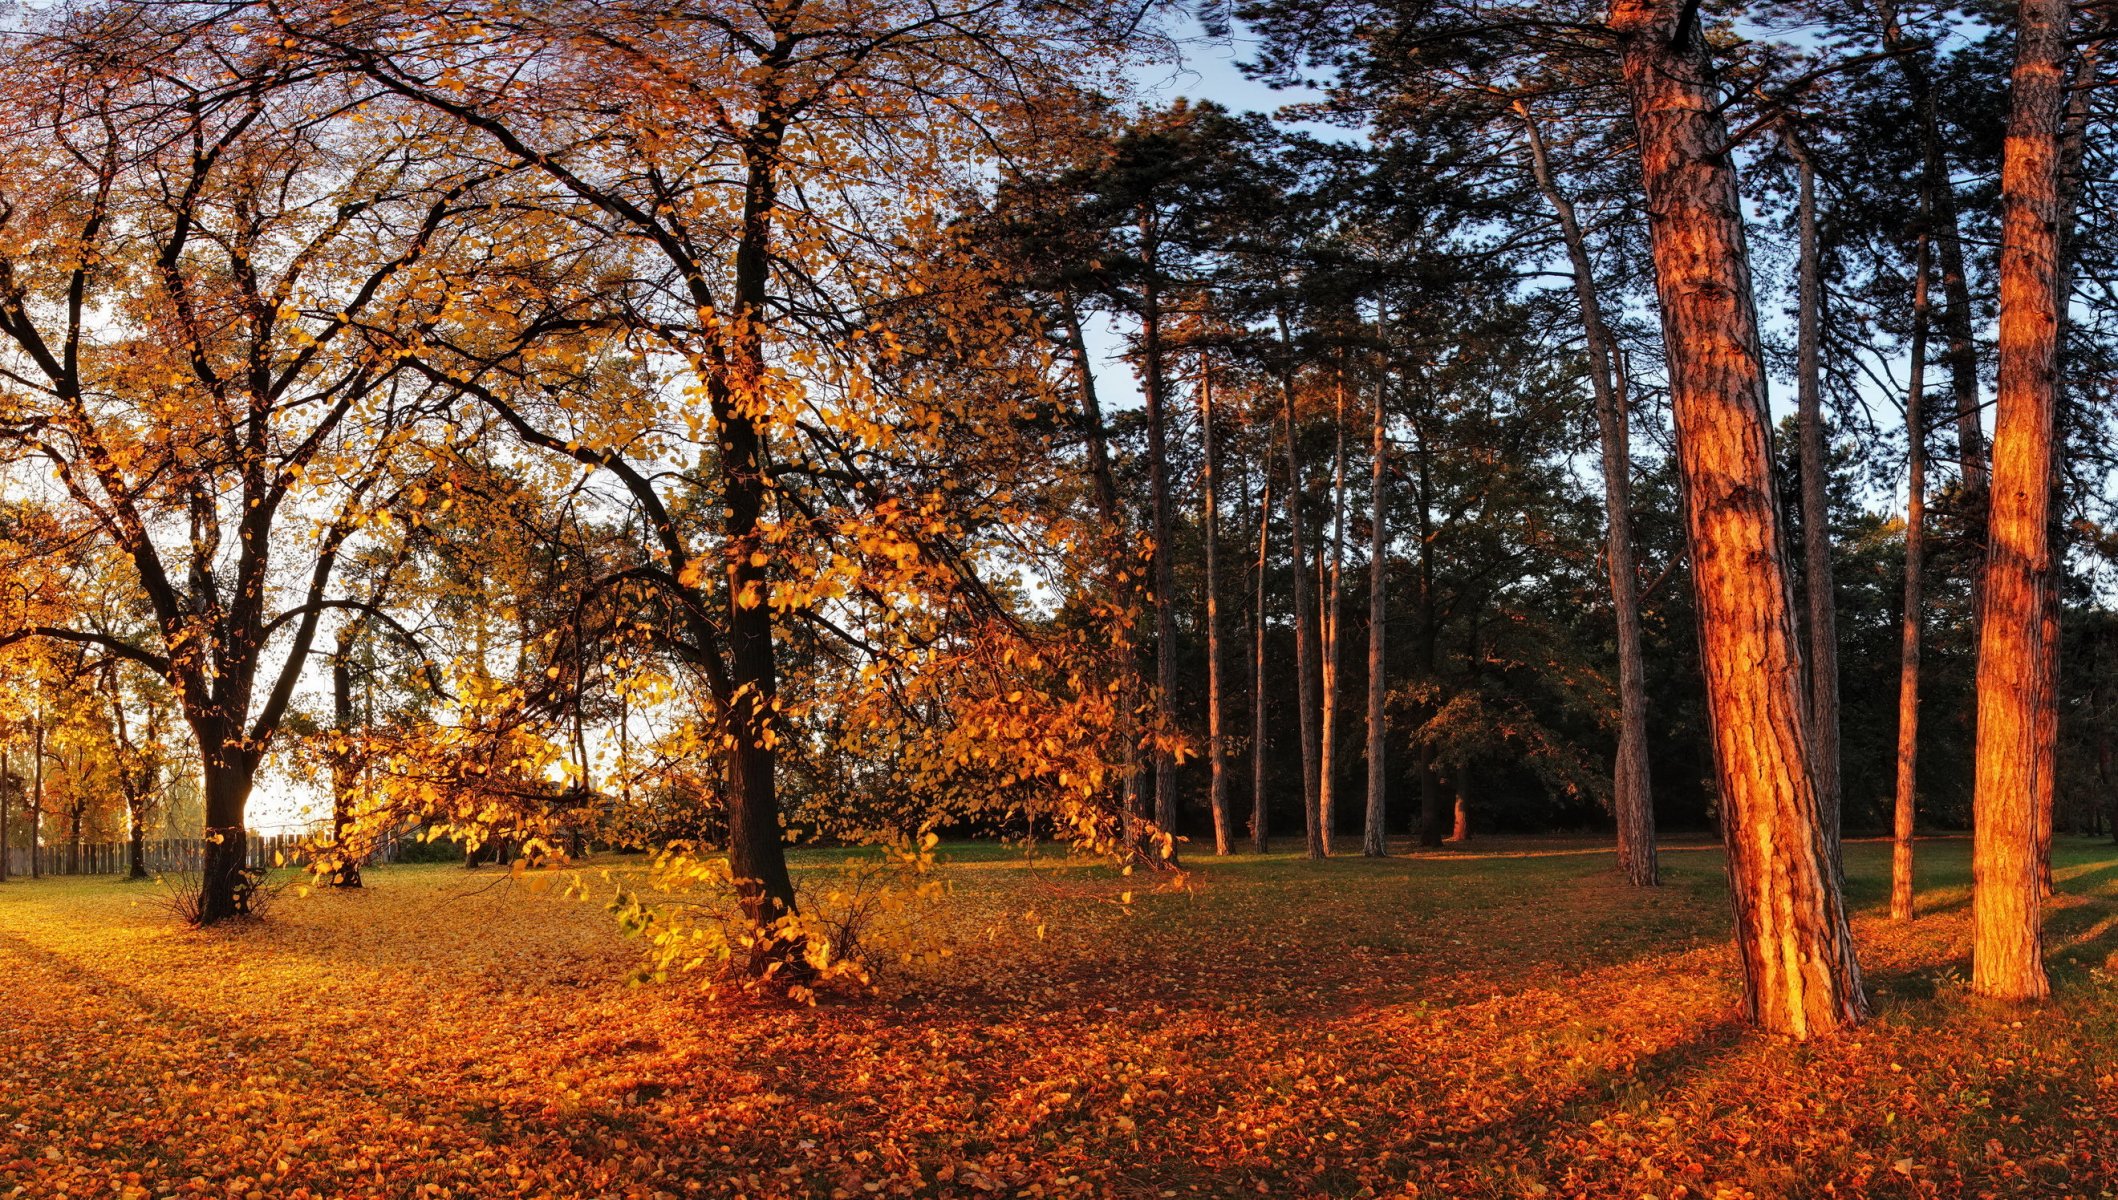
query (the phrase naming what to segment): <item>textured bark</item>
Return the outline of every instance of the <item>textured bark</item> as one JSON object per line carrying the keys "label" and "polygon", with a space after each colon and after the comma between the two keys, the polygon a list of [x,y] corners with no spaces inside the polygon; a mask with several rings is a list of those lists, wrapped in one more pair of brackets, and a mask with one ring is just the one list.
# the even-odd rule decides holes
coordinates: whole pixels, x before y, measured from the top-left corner
{"label": "textured bark", "polygon": [[1822,409],[1820,348],[1822,295],[1814,167],[1796,131],[1783,125],[1783,141],[1796,165],[1798,178],[1798,417],[1808,634],[1808,666],[1812,749],[1818,810],[1835,871],[1843,879],[1841,836],[1839,678],[1829,519],[1827,439]]}
{"label": "textured bark", "polygon": [[1635,886],[1655,886],[1659,879],[1646,736],[1646,691],[1637,565],[1631,517],[1629,436],[1625,381],[1601,309],[1587,246],[1572,203],[1553,176],[1539,126],[1525,103],[1518,101],[1513,107],[1524,123],[1533,177],[1556,216],[1568,254],[1590,362],[1590,377],[1598,423],[1605,496],[1607,539],[1606,553],[1616,638],[1619,697],[1619,738],[1614,764],[1613,810],[1617,827],[1617,855],[1622,874]]}
{"label": "textured bark", "polygon": [[1868,1013],[1840,892],[1820,822],[1798,644],[1771,469],[1766,388],[1736,181],[1715,82],[1695,10],[1681,3],[1621,0],[1610,10],[1638,134],[1682,475],[1686,482],[1689,544],[1746,1010],[1762,1027],[1803,1039],[1857,1024]]}
{"label": "textured bark", "polygon": [[1387,855],[1386,817],[1387,789],[1386,700],[1387,692],[1385,644],[1387,580],[1386,491],[1388,452],[1386,378],[1377,385],[1372,424],[1371,469],[1371,524],[1369,554],[1369,599],[1367,657],[1366,734],[1367,777],[1362,852],[1366,856]]}
{"label": "textured bark", "polygon": [[1202,359],[1200,378],[1200,414],[1202,449],[1203,536],[1205,544],[1206,590],[1206,631],[1208,666],[1208,749],[1210,776],[1209,795],[1216,854],[1224,857],[1232,852],[1233,833],[1229,808],[1223,724],[1224,684],[1220,630],[1220,582],[1217,545],[1218,535],[1217,455],[1211,369]]}
{"label": "textured bark", "polygon": [[8,882],[10,875],[10,815],[12,795],[15,787],[15,780],[11,768],[11,750],[0,746],[0,883]]}
{"label": "textured bark", "polygon": [[1342,643],[1340,634],[1343,609],[1342,577],[1346,526],[1345,450],[1345,382],[1342,368],[1335,388],[1334,415],[1335,442],[1332,490],[1333,525],[1328,565],[1320,559],[1320,628],[1322,632],[1318,814],[1320,849],[1324,857],[1332,854],[1336,815],[1337,754]]}
{"label": "textured bark", "polygon": [[[1323,856],[1318,807],[1320,767],[1316,727],[1318,694],[1316,673],[1317,639],[1315,611],[1311,603],[1301,504],[1302,492],[1295,386],[1291,371],[1282,375],[1290,539],[1296,632],[1298,723],[1301,746],[1303,797],[1307,856],[1317,859]],[[1281,318],[1282,342],[1292,351],[1284,314]]]}
{"label": "textured bark", "polygon": [[1269,813],[1267,783],[1268,712],[1265,700],[1266,692],[1267,572],[1269,560],[1269,536],[1273,497],[1268,447],[1267,461],[1262,476],[1257,552],[1255,567],[1254,643],[1253,651],[1251,765],[1252,771],[1252,805],[1249,831],[1253,851],[1262,855],[1269,850]]}
{"label": "textured bark", "polygon": [[1924,399],[1929,310],[1930,241],[1923,231],[1915,253],[1914,314],[1906,405],[1908,456],[1908,501],[1905,538],[1905,572],[1901,633],[1892,866],[1891,917],[1908,921],[1914,914],[1913,880],[1923,596],[1926,450]]}
{"label": "textured bark", "polygon": [[2058,340],[2060,140],[2068,0],[2024,0],[2019,9],[2017,50],[2003,160],[1996,417],[1978,679],[1978,712],[1974,802],[1972,988],[1982,996],[2015,1001],[2039,999],[2050,991],[2043,960],[2035,804],[2044,597],[2049,584],[2049,521]]}

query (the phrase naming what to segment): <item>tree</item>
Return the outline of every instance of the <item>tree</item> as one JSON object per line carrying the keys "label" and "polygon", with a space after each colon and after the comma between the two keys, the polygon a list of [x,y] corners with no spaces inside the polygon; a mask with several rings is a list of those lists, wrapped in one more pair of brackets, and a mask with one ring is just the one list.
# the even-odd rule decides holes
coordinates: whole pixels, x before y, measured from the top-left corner
{"label": "tree", "polygon": [[2016,52],[2002,180],[2002,228],[1995,436],[1978,676],[1978,746],[1975,787],[1972,988],[1981,995],[2009,1001],[2036,1000],[2050,991],[2043,962],[2041,886],[2035,797],[2040,783],[2039,719],[2056,719],[2042,704],[2046,591],[2051,587],[2049,526],[2060,321],[2061,134],[2071,5],[2062,0],[2024,0],[2018,10]]}
{"label": "tree", "polygon": [[1859,1023],[1868,1011],[1822,820],[1771,466],[1764,375],[1737,186],[1703,23],[1695,7],[1653,0],[1620,0],[1610,12],[1637,128],[1687,507],[1690,554],[1720,790],[1747,1012],[1760,1026],[1800,1038],[1824,1034]]}

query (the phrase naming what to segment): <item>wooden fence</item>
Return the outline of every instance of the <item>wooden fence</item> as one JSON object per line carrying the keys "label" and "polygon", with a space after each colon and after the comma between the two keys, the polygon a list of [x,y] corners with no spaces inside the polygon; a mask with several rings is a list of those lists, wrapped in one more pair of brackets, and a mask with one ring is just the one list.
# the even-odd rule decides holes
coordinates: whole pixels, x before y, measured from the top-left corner
{"label": "wooden fence", "polygon": [[[130,868],[130,848],[127,842],[81,843],[78,847],[63,841],[36,848],[17,847],[0,851],[7,855],[7,875],[11,878],[28,878],[34,875],[124,875]],[[155,874],[194,872],[202,870],[206,843],[203,838],[149,840],[143,845],[146,870]],[[263,835],[252,831],[246,838],[246,857],[251,867],[302,866],[307,864],[306,836],[295,834]],[[396,839],[392,838],[370,861],[393,860]]]}

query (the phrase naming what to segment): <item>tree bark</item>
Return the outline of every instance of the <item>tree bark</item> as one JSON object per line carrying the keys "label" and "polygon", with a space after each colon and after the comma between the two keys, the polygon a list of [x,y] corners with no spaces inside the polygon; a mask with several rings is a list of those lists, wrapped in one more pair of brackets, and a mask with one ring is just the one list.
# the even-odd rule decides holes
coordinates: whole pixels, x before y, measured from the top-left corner
{"label": "tree bark", "polygon": [[[1307,857],[1324,857],[1318,810],[1320,765],[1317,739],[1316,614],[1310,600],[1302,514],[1302,486],[1294,378],[1291,365],[1282,374],[1287,462],[1287,504],[1289,515],[1298,683],[1298,723],[1302,746],[1303,799]],[[1280,317],[1284,351],[1291,355],[1293,349],[1284,313]]]}
{"label": "tree bark", "polygon": [[1608,328],[1603,321],[1590,255],[1572,202],[1556,182],[1539,126],[1525,102],[1517,101],[1513,107],[1524,124],[1534,180],[1556,215],[1569,257],[1589,357],[1590,377],[1598,423],[1605,492],[1608,574],[1613,604],[1619,689],[1619,736],[1614,765],[1613,809],[1617,827],[1617,854],[1621,873],[1635,886],[1656,886],[1659,877],[1646,738],[1647,703],[1637,566],[1630,505],[1630,454],[1625,382]]}
{"label": "tree bark", "polygon": [[1689,552],[1696,589],[1702,658],[1726,837],[1738,949],[1749,1017],[1768,1029],[1803,1039],[1858,1024],[1868,1013],[1841,896],[1821,823],[1797,639],[1771,468],[1766,388],[1738,191],[1719,95],[1695,8],[1668,0],[1618,0],[1610,11],[1638,133],[1682,475],[1686,481]]}
{"label": "tree bark", "polygon": [[31,879],[36,880],[42,878],[41,826],[44,804],[44,769],[46,734],[41,707],[39,708],[33,733],[32,798],[30,808],[29,848]]}
{"label": "tree bark", "polygon": [[1223,724],[1224,685],[1220,631],[1220,581],[1217,543],[1218,533],[1217,457],[1211,369],[1202,354],[1200,372],[1200,417],[1202,448],[1203,537],[1205,544],[1206,591],[1206,631],[1208,666],[1208,707],[1209,799],[1217,857],[1232,854],[1233,833],[1229,806]]}
{"label": "tree bark", "polygon": [[1319,741],[1320,770],[1318,800],[1318,822],[1322,855],[1332,854],[1336,817],[1336,777],[1341,656],[1342,587],[1346,518],[1344,397],[1346,388],[1342,363],[1335,387],[1334,412],[1335,443],[1332,491],[1333,524],[1329,563],[1320,572],[1321,601],[1320,621],[1323,637]]}
{"label": "tree bark", "polygon": [[[1379,365],[1371,434],[1371,523],[1369,553],[1369,597],[1367,659],[1366,728],[1367,787],[1362,853],[1375,858],[1388,854],[1386,826],[1387,782],[1386,704],[1387,692],[1385,641],[1387,622],[1387,582],[1386,491],[1388,450],[1386,391],[1388,372]],[[1378,315],[1378,337],[1387,336]]]}
{"label": "tree bark", "polygon": [[1913,880],[1923,596],[1926,447],[1924,400],[1929,311],[1930,240],[1923,228],[1915,253],[1913,310],[1914,314],[1906,404],[1908,459],[1908,500],[1905,537],[1905,572],[1901,634],[1892,865],[1891,915],[1894,920],[1910,920],[1914,914]]}
{"label": "tree bark", "polygon": [[1974,801],[1972,987],[1979,995],[2010,1001],[2035,1000],[2049,993],[2043,958],[2035,805],[2044,603],[2050,572],[2049,516],[2058,358],[2060,137],[2069,0],[2024,0],[2019,9],[2017,48],[2002,171],[2002,226],[1995,433],[1978,679],[1978,711]]}
{"label": "tree bark", "polygon": [[333,831],[332,852],[336,858],[330,884],[342,888],[361,888],[362,884],[359,856],[348,848],[348,829],[353,823],[358,771],[351,745],[355,724],[355,709],[352,689],[351,644],[342,630],[332,661],[333,704],[335,744],[330,763],[333,791]]}
{"label": "tree bark", "polygon": [[1843,880],[1841,836],[1839,679],[1830,532],[1828,439],[1822,407],[1820,349],[1822,294],[1814,166],[1798,134],[1783,122],[1783,141],[1796,165],[1798,180],[1798,422],[1808,630],[1808,658],[1812,748],[1818,809],[1835,873]]}
{"label": "tree bark", "polygon": [[1263,854],[1269,851],[1269,815],[1266,758],[1268,726],[1266,696],[1267,571],[1269,560],[1269,532],[1273,495],[1269,445],[1262,475],[1257,554],[1255,566],[1256,584],[1254,614],[1251,763],[1252,773],[1252,806],[1249,830],[1253,852]]}
{"label": "tree bark", "polygon": [[1166,377],[1163,360],[1157,253],[1151,215],[1142,213],[1141,226],[1145,272],[1142,287],[1142,377],[1148,431],[1152,534],[1151,566],[1156,634],[1156,690],[1153,753],[1155,825],[1170,839],[1168,857],[1174,861],[1178,827],[1177,764],[1172,742],[1176,735],[1177,654],[1173,565],[1169,543],[1173,523],[1170,505],[1167,452]]}
{"label": "tree bark", "polygon": [[0,746],[0,884],[9,881],[11,848],[9,821],[12,795],[15,787],[15,780],[11,770],[11,747]]}

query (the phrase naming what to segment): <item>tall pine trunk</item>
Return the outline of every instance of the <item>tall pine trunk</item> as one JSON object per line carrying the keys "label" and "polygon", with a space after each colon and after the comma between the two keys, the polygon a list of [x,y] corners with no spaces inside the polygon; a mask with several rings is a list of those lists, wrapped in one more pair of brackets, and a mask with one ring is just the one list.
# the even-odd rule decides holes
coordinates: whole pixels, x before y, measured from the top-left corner
{"label": "tall pine trunk", "polygon": [[1268,443],[1262,474],[1255,580],[1253,647],[1251,767],[1252,775],[1252,806],[1249,832],[1253,851],[1262,855],[1269,850],[1269,812],[1267,782],[1267,757],[1268,711],[1265,699],[1266,694],[1269,533],[1273,499],[1272,476]]}
{"label": "tall pine trunk", "polygon": [[1796,165],[1798,180],[1798,257],[1797,382],[1800,468],[1808,626],[1808,657],[1812,755],[1815,766],[1816,803],[1835,871],[1843,878],[1841,833],[1839,679],[1828,496],[1830,465],[1821,396],[1820,344],[1822,296],[1814,166],[1797,132],[1783,124],[1783,141]]}
{"label": "tall pine trunk", "polygon": [[1610,11],[1638,135],[1682,477],[1686,480],[1688,536],[1746,1010],[1762,1027],[1803,1039],[1857,1024],[1868,1013],[1842,899],[1821,822],[1794,615],[1772,476],[1766,386],[1737,183],[1716,83],[1695,7],[1670,0],[1619,0]]}
{"label": "tall pine trunk", "polygon": [[[1290,364],[1282,374],[1287,466],[1287,493],[1295,616],[1298,718],[1301,747],[1303,797],[1307,856],[1320,859],[1324,854],[1318,810],[1320,767],[1317,737],[1317,651],[1316,612],[1311,603],[1302,509],[1302,488],[1295,384]],[[1287,353],[1293,353],[1284,313],[1281,317],[1282,343]]]}
{"label": "tall pine trunk", "polygon": [[2003,159],[1996,416],[1978,678],[1977,748],[1974,797],[1972,987],[1978,994],[2002,1000],[2034,1000],[2050,991],[2043,962],[2036,805],[2044,602],[2050,574],[2049,518],[2059,335],[2060,139],[2069,0],[2023,0],[2019,8],[2017,49]]}
{"label": "tall pine trunk", "polygon": [[1619,694],[1619,736],[1614,765],[1613,809],[1617,828],[1617,854],[1621,872],[1634,886],[1655,886],[1659,878],[1646,735],[1646,690],[1637,562],[1631,517],[1629,437],[1625,382],[1609,330],[1603,321],[1590,255],[1572,201],[1556,183],[1540,129],[1526,103],[1517,101],[1513,107],[1524,123],[1534,180],[1556,215],[1568,254],[1590,362],[1591,383],[1598,423],[1605,496],[1608,570],[1616,635]]}
{"label": "tall pine trunk", "polygon": [[1320,619],[1323,640],[1320,718],[1320,768],[1318,802],[1318,821],[1322,855],[1331,855],[1336,821],[1336,781],[1341,655],[1342,586],[1346,519],[1344,398],[1346,389],[1342,364],[1334,393],[1334,460],[1332,490],[1333,524],[1328,566],[1320,559],[1319,582],[1321,590]]}
{"label": "tall pine trunk", "polygon": [[1882,43],[1905,78],[1918,130],[1922,161],[1922,200],[1927,213],[1941,269],[1944,305],[1941,315],[1957,435],[1957,457],[1967,502],[1981,507],[1989,483],[1981,424],[1973,309],[1965,263],[1958,204],[1939,113],[1939,101],[1925,50],[1903,30],[1895,0],[1876,0]]}
{"label": "tall pine trunk", "polygon": [[1891,915],[1894,920],[1910,920],[1914,914],[1913,879],[1922,624],[1925,522],[1926,442],[1924,401],[1929,312],[1930,241],[1923,229],[1916,248],[1912,332],[1906,406],[1908,457],[1908,502],[1905,532],[1905,574],[1901,631],[1892,864]]}
{"label": "tall pine trunk", "polygon": [[[1388,451],[1386,390],[1388,373],[1379,367],[1371,434],[1371,523],[1369,553],[1369,599],[1367,655],[1366,736],[1367,775],[1362,854],[1381,857],[1388,853],[1386,827],[1387,780],[1386,709],[1387,686],[1385,649],[1387,580],[1386,493]],[[1378,317],[1378,335],[1385,335]]]}
{"label": "tall pine trunk", "polygon": [[1229,807],[1223,725],[1224,685],[1220,631],[1220,584],[1217,541],[1218,533],[1217,457],[1211,370],[1202,354],[1200,376],[1200,415],[1202,450],[1203,536],[1205,544],[1206,591],[1206,633],[1208,664],[1208,741],[1210,780],[1209,795],[1216,854],[1223,857],[1232,853],[1233,834]]}
{"label": "tall pine trunk", "polygon": [[1161,307],[1157,275],[1159,270],[1151,217],[1143,213],[1141,220],[1145,274],[1142,289],[1142,373],[1147,422],[1152,530],[1151,573],[1156,635],[1156,686],[1153,748],[1154,824],[1168,838],[1166,856],[1174,861],[1178,828],[1177,763],[1172,741],[1176,734],[1177,653],[1173,564],[1170,543],[1172,526],[1168,474],[1166,383],[1161,336]]}

